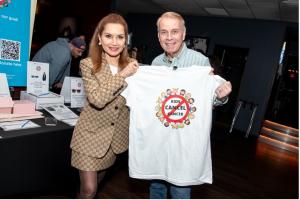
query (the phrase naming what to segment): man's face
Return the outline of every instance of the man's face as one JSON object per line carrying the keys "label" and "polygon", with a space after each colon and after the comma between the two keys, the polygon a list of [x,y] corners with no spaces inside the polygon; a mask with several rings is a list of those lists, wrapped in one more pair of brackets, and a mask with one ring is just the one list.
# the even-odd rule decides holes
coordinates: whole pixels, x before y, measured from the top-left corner
{"label": "man's face", "polygon": [[73,48],[71,49],[71,53],[74,58],[78,58],[78,57],[82,56],[83,52],[85,51],[85,47],[83,46],[80,48],[78,48],[73,45]]}
{"label": "man's face", "polygon": [[160,20],[159,25],[158,35],[159,41],[161,46],[169,57],[173,57],[177,55],[179,52],[182,46],[182,44],[185,38],[185,29],[182,22],[178,19],[165,17]]}

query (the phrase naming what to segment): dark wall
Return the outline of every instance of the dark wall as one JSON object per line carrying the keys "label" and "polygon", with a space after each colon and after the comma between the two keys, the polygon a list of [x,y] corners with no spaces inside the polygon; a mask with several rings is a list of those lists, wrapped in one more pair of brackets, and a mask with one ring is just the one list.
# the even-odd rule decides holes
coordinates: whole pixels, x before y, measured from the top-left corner
{"label": "dark wall", "polygon": [[33,32],[32,45],[33,45],[31,54],[34,54],[43,45],[48,42],[56,39],[60,34],[60,26],[63,19],[67,17],[74,18],[77,26],[76,32],[72,33],[74,35],[85,35],[88,43],[91,38],[95,28],[100,19],[109,13],[111,9],[111,0],[92,1],[92,0],[81,1],[77,0],[41,0],[37,2],[37,12],[35,18],[34,28]]}
{"label": "dark wall", "polygon": [[138,15],[132,14],[134,15],[129,15],[125,16],[127,22],[129,27],[129,32],[133,32],[132,41],[132,46],[136,46],[138,49],[139,54],[142,54],[142,63],[149,64],[151,63],[154,57],[163,52],[158,41],[157,36],[156,21],[159,16],[157,15]]}
{"label": "dark wall", "polygon": [[[263,120],[272,88],[274,78],[277,70],[280,52],[285,36],[287,26],[296,26],[298,31],[298,25],[278,22],[258,20],[219,18],[197,17],[185,16],[187,30],[187,34],[195,36],[209,37],[209,45],[208,54],[211,55],[216,44],[236,47],[249,48],[249,53],[240,86],[232,86],[240,88],[238,98],[252,102],[258,105],[251,133],[253,135],[258,135],[262,121]],[[145,56],[144,63],[151,63],[153,58],[162,52],[157,38],[156,25],[157,15],[128,14],[127,19],[130,29],[133,33],[133,45],[138,47],[142,45],[147,46],[147,51],[144,52]],[[246,119],[237,121],[235,128],[239,130],[246,131],[252,110],[247,107],[241,109],[240,114],[241,118]]]}

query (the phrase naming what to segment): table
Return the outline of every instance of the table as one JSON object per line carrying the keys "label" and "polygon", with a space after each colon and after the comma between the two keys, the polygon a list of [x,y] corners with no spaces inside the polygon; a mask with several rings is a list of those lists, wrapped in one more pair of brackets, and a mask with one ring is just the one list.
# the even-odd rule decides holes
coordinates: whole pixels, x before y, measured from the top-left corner
{"label": "table", "polygon": [[70,165],[71,155],[70,142],[72,135],[73,127],[58,121],[56,126],[44,126],[44,118],[40,119],[33,119],[32,121],[42,126],[41,127],[21,130],[9,131],[3,131],[0,127],[0,136],[2,137],[0,140],[0,197],[6,197],[19,194],[54,189],[72,187],[76,188],[76,184],[78,183],[78,171]]}

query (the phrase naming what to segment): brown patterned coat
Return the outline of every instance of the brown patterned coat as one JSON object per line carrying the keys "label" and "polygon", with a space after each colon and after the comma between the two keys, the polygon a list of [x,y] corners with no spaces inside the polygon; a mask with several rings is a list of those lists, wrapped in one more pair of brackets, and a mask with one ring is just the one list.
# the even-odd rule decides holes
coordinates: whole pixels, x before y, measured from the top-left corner
{"label": "brown patterned coat", "polygon": [[128,147],[129,110],[125,104],[126,102],[124,98],[119,95],[127,86],[124,78],[118,75],[113,76],[109,66],[106,62],[103,62],[101,69],[95,74],[92,73],[93,64],[90,58],[87,58],[82,60],[80,64],[86,95],[87,95],[88,103],[84,108],[76,125],[73,134],[71,142],[71,148],[76,151],[89,156],[99,158],[103,157],[107,151],[110,145],[111,145],[113,152],[117,154],[126,151]]}

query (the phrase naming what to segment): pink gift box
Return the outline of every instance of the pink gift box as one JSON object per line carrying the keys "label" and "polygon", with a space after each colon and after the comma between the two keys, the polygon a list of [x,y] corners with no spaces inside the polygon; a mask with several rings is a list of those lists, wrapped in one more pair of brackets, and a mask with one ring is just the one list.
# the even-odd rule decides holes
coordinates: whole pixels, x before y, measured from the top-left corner
{"label": "pink gift box", "polygon": [[0,113],[5,114],[11,114],[12,112],[12,108],[14,104],[14,103],[11,98],[12,97],[0,97]]}
{"label": "pink gift box", "polygon": [[35,112],[35,103],[31,101],[27,100],[16,100],[14,101],[13,110],[13,114],[34,114]]}

